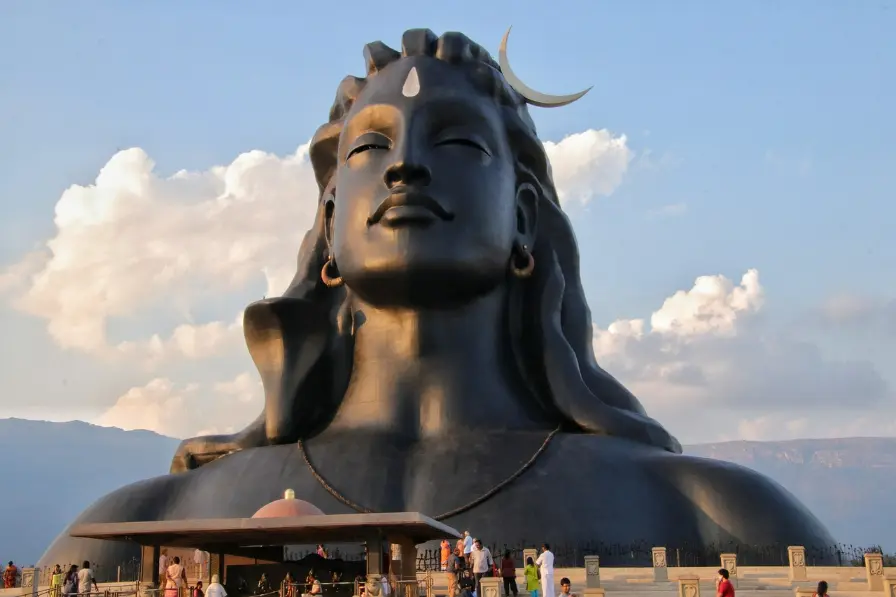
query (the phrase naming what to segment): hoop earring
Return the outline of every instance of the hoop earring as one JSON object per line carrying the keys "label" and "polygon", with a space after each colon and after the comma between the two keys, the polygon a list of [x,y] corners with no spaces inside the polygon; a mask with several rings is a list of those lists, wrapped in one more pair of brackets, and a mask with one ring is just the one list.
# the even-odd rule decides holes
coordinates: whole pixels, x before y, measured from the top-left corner
{"label": "hoop earring", "polygon": [[[338,270],[334,261],[331,257],[323,266],[321,270],[321,279],[328,288],[336,288],[342,286],[344,283],[342,276],[338,276]],[[336,276],[331,276],[329,271],[331,267],[337,274]]]}
{"label": "hoop earring", "polygon": [[[510,265],[511,272],[518,278],[524,279],[531,276],[535,267],[535,261],[534,257],[526,245],[523,245],[511,254]],[[526,265],[521,268],[517,267],[516,262],[517,256],[524,258],[526,261]]]}

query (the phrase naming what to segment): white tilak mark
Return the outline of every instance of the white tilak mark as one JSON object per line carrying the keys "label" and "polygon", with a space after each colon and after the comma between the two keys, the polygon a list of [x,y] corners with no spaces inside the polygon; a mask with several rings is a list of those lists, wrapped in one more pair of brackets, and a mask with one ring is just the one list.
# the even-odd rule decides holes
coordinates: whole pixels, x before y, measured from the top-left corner
{"label": "white tilak mark", "polygon": [[412,67],[407,76],[402,89],[402,94],[406,97],[414,97],[420,92],[420,83],[416,67]]}

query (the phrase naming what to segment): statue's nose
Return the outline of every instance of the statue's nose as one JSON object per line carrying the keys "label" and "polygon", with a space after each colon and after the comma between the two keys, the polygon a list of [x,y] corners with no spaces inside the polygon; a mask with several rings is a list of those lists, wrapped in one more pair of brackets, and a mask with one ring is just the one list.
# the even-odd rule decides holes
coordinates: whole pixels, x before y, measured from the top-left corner
{"label": "statue's nose", "polygon": [[427,166],[408,160],[399,160],[388,168],[384,175],[384,181],[387,187],[391,189],[397,186],[405,185],[412,186],[428,186],[431,182],[431,171]]}

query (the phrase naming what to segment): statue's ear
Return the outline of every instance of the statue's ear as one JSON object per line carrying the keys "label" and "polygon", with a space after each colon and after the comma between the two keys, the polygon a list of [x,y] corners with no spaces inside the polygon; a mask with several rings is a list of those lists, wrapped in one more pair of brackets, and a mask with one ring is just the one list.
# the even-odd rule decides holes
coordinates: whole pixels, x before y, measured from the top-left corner
{"label": "statue's ear", "polygon": [[516,232],[518,244],[533,246],[537,230],[538,216],[539,193],[535,186],[530,183],[526,182],[520,184],[517,189],[516,196]]}
{"label": "statue's ear", "polygon": [[326,242],[330,256],[332,256],[333,228],[335,208],[335,189],[330,188],[322,198],[325,222],[324,230]]}

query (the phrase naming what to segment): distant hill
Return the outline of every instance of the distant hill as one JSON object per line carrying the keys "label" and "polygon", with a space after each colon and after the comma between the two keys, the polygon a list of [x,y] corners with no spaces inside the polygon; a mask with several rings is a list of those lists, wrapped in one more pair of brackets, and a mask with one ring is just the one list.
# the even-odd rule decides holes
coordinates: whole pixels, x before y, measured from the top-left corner
{"label": "distant hill", "polygon": [[81,422],[55,423],[15,419],[0,419],[0,452],[3,458],[4,481],[0,486],[0,508],[4,529],[0,536],[0,560],[28,565],[35,563],[54,537],[82,511],[99,497],[125,484],[166,473],[179,440],[146,431],[125,431],[115,428],[105,428]]}
{"label": "distant hill", "polygon": [[[4,517],[4,527],[0,537],[0,561],[12,560],[25,565],[36,562],[53,538],[95,499],[125,484],[166,473],[179,440],[144,431],[126,431],[79,422],[59,423],[0,418],[0,453],[4,458],[4,482],[0,487],[0,512]],[[858,546],[882,545],[888,552],[896,548],[896,509],[891,505],[896,494],[896,438],[861,438],[826,440],[799,440],[783,442],[732,442],[684,447],[688,454],[725,460],[748,466],[780,482],[822,519],[839,541]]]}

